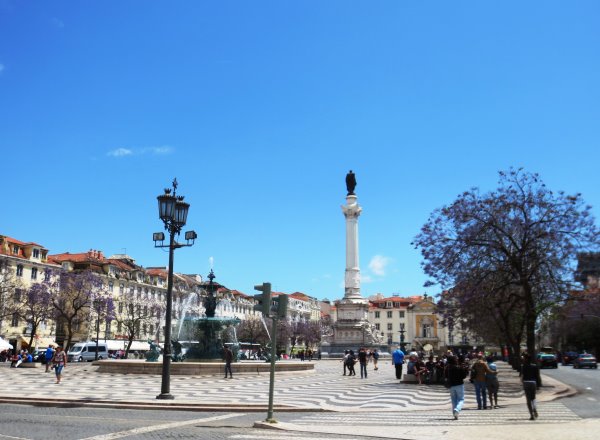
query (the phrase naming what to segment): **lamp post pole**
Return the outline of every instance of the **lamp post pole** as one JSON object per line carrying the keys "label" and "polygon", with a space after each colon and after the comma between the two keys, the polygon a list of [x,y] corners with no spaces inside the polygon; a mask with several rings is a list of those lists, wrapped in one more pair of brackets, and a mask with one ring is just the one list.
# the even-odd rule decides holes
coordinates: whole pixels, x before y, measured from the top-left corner
{"label": "lamp post pole", "polygon": [[190,204],[183,201],[184,197],[176,195],[177,185],[177,181],[175,178],[172,184],[172,190],[168,188],[164,190],[164,194],[157,197],[159,208],[159,216],[169,234],[169,245],[164,245],[164,233],[153,233],[153,239],[156,247],[169,248],[169,261],[167,287],[166,309],[164,337],[163,359],[161,385],[161,393],[155,398],[160,399],[171,400],[175,398],[170,392],[170,367],[172,355],[172,347],[171,336],[173,273],[174,263],[174,251],[176,248],[193,245],[194,241],[197,237],[195,231],[189,231],[185,233],[186,244],[176,242],[175,235],[179,235],[183,226],[185,225]]}
{"label": "lamp post pole", "polygon": [[163,353],[163,361],[161,385],[161,394],[157,396],[157,399],[174,399],[174,396],[170,394],[170,366],[172,354],[171,348],[172,346],[171,342],[172,298],[174,255],[175,232],[172,228],[170,231],[169,248],[169,258],[168,275],[165,323]]}

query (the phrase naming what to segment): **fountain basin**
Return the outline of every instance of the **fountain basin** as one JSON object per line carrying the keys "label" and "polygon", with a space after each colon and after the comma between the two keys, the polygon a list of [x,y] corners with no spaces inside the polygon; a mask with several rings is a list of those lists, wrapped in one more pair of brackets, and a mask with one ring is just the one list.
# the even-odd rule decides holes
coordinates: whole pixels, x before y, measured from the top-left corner
{"label": "fountain basin", "polygon": [[[91,365],[98,366],[98,373],[127,374],[140,374],[161,375],[162,371],[162,362],[147,362],[143,360],[136,360],[121,359],[117,360],[104,360],[94,361]],[[205,375],[224,374],[224,362],[189,362],[175,362],[170,364],[170,375],[200,376]],[[254,375],[259,374],[269,374],[270,370],[270,363],[257,361],[255,362],[250,361],[248,362],[237,362],[232,364],[232,369],[234,374]],[[314,372],[314,362],[279,361],[275,363],[275,370],[278,373],[293,372]]]}

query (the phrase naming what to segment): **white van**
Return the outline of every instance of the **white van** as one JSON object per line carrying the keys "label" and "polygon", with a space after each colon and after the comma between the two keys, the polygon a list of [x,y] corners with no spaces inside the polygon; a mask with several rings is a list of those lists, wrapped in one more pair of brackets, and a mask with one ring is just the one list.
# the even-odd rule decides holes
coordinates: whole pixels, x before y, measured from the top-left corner
{"label": "white van", "polygon": [[104,359],[108,359],[108,351],[106,343],[100,342],[96,345],[96,342],[82,342],[74,344],[71,348],[67,353],[69,362],[73,362],[92,361],[96,360],[96,347],[98,351],[98,360]]}

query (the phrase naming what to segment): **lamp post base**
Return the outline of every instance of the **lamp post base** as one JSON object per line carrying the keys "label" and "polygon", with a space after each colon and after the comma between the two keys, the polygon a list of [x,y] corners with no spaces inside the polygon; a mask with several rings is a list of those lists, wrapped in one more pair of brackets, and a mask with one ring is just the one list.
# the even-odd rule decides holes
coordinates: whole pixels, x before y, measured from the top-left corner
{"label": "lamp post base", "polygon": [[156,399],[165,400],[173,400],[174,398],[174,396],[172,394],[168,393],[162,393],[158,395],[157,394]]}

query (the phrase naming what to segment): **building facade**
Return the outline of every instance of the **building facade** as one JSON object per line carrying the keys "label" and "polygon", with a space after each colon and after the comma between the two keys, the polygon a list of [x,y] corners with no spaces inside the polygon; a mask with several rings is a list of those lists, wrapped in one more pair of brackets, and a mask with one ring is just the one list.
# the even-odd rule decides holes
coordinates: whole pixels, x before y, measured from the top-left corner
{"label": "building facade", "polygon": [[48,260],[48,250],[41,245],[31,242],[25,242],[0,234],[0,335],[17,349],[42,347],[53,341],[52,336],[55,330],[53,321],[49,315],[32,335],[32,327],[18,309],[18,304],[22,303],[28,289],[37,283],[53,281],[60,267]]}

